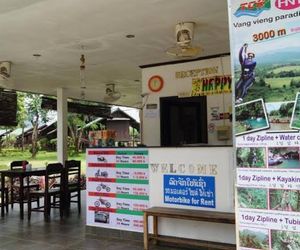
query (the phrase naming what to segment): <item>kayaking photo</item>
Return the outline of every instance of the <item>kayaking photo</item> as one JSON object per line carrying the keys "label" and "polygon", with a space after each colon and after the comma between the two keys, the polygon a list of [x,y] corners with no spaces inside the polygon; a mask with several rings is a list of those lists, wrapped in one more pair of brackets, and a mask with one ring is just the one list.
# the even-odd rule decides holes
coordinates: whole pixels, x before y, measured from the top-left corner
{"label": "kayaking photo", "polygon": [[291,168],[300,169],[299,154],[299,148],[297,147],[270,147],[268,150],[268,167],[271,168]]}

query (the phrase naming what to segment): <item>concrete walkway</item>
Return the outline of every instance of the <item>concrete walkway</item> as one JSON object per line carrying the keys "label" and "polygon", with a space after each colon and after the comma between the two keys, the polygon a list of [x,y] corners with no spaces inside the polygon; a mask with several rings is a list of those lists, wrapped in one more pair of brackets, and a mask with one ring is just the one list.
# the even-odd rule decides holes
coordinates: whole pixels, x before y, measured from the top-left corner
{"label": "concrete walkway", "polygon": [[[59,211],[55,209],[51,214],[51,218],[50,222],[45,222],[42,213],[33,212],[29,223],[27,219],[27,206],[25,206],[25,218],[23,222],[19,218],[19,213],[18,204],[15,204],[14,210],[10,209],[8,214],[4,218],[0,218],[0,250],[64,250],[116,250],[143,250],[143,241],[128,237],[124,240],[116,237],[112,234],[108,233],[103,233],[104,228],[95,234],[95,229],[91,230],[85,226],[85,201],[82,201],[83,207],[81,216],[78,216],[76,206],[72,207],[70,216],[61,220],[59,216]],[[184,248],[179,247],[179,248],[163,246],[151,246],[150,250],[183,250]],[[84,198],[85,194],[82,195]]]}

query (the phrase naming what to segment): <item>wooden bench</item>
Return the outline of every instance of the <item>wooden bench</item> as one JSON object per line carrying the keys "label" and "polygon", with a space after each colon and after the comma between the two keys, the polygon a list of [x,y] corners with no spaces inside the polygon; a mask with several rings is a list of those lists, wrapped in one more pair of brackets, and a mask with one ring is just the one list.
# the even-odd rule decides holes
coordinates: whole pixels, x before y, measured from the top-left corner
{"label": "wooden bench", "polygon": [[[235,213],[207,211],[184,209],[169,208],[163,207],[153,207],[144,211],[144,250],[149,250],[149,241],[153,239],[156,244],[157,241],[173,243],[183,245],[187,245],[199,247],[205,247],[215,249],[224,249],[222,250],[236,249],[236,245],[232,244],[198,240],[183,238],[164,236],[158,234],[158,217],[173,218],[186,220],[201,221],[211,222],[218,223],[235,224]],[[148,220],[149,215],[153,217],[153,234],[149,235]]]}

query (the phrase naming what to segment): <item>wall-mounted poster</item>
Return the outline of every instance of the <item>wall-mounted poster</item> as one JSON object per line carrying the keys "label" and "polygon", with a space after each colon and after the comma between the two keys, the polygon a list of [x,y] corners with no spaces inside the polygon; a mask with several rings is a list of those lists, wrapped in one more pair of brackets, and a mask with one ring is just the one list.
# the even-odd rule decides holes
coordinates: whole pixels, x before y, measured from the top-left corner
{"label": "wall-mounted poster", "polygon": [[148,208],[149,199],[148,162],[148,150],[144,149],[102,149],[95,149],[87,149],[87,225],[101,227],[118,229],[141,232],[143,231],[143,210]]}
{"label": "wall-mounted poster", "polygon": [[237,187],[236,194],[237,231],[238,231],[237,245],[239,249],[270,249],[279,250],[286,249],[293,250],[300,249],[300,194],[300,163],[299,159],[300,143],[299,124],[300,60],[300,2],[296,0],[229,0],[230,23],[231,29],[231,49],[235,96],[235,119],[234,123],[236,139],[236,162],[237,170],[236,183]]}

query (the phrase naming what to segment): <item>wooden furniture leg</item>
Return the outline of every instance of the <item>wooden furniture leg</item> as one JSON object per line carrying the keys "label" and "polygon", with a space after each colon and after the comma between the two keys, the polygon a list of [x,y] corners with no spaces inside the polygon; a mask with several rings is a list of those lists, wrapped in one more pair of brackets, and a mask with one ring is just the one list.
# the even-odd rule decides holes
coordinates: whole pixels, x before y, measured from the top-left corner
{"label": "wooden furniture leg", "polygon": [[4,217],[4,203],[5,197],[4,193],[5,185],[5,178],[4,174],[1,174],[1,191],[2,189],[1,196],[1,200],[2,204],[1,209],[1,217]]}
{"label": "wooden furniture leg", "polygon": [[[158,235],[158,218],[157,216],[153,216],[153,233],[154,237],[157,237]],[[157,240],[156,240],[153,241],[156,246],[158,242]]]}
{"label": "wooden furniture leg", "polygon": [[5,196],[6,202],[5,200],[6,206],[6,213],[8,213],[8,210],[9,206],[8,208],[9,204],[9,199],[8,188],[6,188],[5,190],[5,194],[6,198]]}
{"label": "wooden furniture leg", "polygon": [[144,212],[144,250],[148,250],[149,249],[148,246],[148,241],[149,243],[148,236],[148,216],[146,212]]}
{"label": "wooden furniture leg", "polygon": [[20,219],[23,220],[24,218],[24,182],[23,178],[20,178],[20,183],[19,196],[20,212]]}
{"label": "wooden furniture leg", "polygon": [[11,207],[13,210],[14,202],[14,188],[13,190],[14,183],[14,179],[12,176],[10,179],[10,195],[11,203]]}

